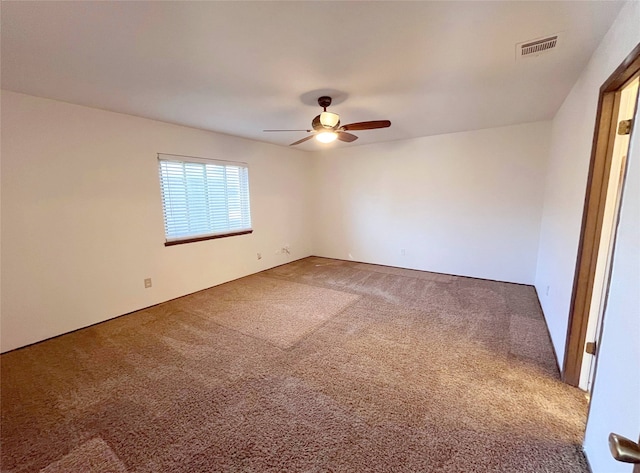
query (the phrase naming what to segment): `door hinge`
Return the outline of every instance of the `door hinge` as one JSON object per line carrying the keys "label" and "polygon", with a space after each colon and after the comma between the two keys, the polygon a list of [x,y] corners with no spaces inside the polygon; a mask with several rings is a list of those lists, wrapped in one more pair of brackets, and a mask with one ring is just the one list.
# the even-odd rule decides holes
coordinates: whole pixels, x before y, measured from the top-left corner
{"label": "door hinge", "polygon": [[596,343],[595,341],[593,342],[587,342],[585,347],[585,351],[587,354],[594,355],[596,354]]}
{"label": "door hinge", "polygon": [[624,120],[619,122],[618,125],[618,132],[617,130],[618,135],[628,135],[630,134],[633,123],[633,119],[627,119],[629,120]]}

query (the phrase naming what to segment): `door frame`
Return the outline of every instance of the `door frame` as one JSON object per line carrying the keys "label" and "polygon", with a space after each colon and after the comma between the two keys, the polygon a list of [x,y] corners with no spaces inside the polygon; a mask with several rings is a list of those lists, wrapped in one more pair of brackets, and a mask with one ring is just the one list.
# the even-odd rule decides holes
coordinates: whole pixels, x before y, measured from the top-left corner
{"label": "door frame", "polygon": [[578,386],[584,350],[599,247],[614,143],[617,130],[617,119],[619,108],[619,92],[631,77],[640,71],[640,45],[639,43],[602,85],[600,89],[589,171],[586,189],[582,223],[575,270],[565,348],[564,364],[562,374],[563,381],[574,386]]}

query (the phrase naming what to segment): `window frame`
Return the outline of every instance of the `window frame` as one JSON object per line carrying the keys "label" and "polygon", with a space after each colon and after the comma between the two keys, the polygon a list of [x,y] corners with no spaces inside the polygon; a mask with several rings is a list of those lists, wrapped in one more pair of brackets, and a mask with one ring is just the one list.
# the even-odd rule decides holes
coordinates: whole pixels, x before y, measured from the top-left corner
{"label": "window frame", "polygon": [[[244,235],[253,233],[251,214],[251,196],[249,186],[249,165],[245,162],[231,161],[190,156],[162,153],[157,153],[158,176],[160,189],[163,219],[163,224],[165,240],[164,247],[222,238]],[[191,163],[209,165],[227,166],[246,169],[246,201],[249,224],[249,228],[235,229],[228,229],[218,232],[199,234],[186,235],[181,237],[169,237],[167,234],[167,214],[165,198],[162,163],[163,161],[174,162]],[[225,205],[228,205],[228,199],[229,195],[225,191]]]}

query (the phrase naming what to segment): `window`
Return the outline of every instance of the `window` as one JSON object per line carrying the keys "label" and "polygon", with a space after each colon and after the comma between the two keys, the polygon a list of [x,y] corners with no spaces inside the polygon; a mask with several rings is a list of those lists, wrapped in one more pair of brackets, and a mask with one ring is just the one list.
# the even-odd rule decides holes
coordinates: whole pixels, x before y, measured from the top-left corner
{"label": "window", "polygon": [[158,158],[164,215],[166,246],[177,244],[236,235],[252,233],[249,200],[248,169],[247,164],[171,155],[159,154]]}

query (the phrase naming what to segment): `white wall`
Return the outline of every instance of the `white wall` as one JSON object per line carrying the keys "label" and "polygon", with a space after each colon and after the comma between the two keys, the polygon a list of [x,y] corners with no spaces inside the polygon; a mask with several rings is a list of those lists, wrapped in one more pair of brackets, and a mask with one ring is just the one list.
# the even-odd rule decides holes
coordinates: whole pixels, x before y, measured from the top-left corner
{"label": "white wall", "polygon": [[453,274],[529,284],[534,281],[542,205],[544,178],[550,131],[549,121],[333,150],[323,153],[316,160],[315,253],[324,256]]}
{"label": "white wall", "polygon": [[553,120],[549,166],[547,170],[545,195],[535,287],[538,292],[554,346],[561,366],[564,360],[566,335],[584,201],[600,87],[640,40],[639,2],[628,2],[598,48]]}
{"label": "white wall", "polygon": [[[2,302],[2,351],[6,351],[312,254],[310,210],[311,155],[303,152],[194,129],[5,91],[2,92],[2,199]],[[161,152],[249,162],[250,186],[254,234],[165,247],[156,155]],[[291,245],[291,255],[274,254],[285,244]],[[154,287],[144,290],[143,278],[152,277]],[[264,254],[258,262],[256,252]]]}

